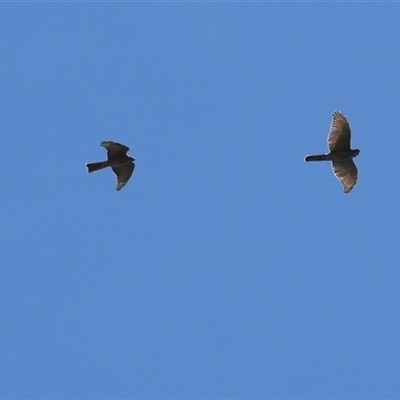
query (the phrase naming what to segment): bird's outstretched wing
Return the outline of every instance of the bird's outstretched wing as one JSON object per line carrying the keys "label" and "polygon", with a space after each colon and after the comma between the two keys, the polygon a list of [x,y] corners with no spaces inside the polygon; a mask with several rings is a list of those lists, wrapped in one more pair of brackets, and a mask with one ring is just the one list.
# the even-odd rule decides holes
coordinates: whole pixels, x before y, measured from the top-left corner
{"label": "bird's outstretched wing", "polygon": [[349,193],[356,184],[358,175],[358,171],[356,166],[352,159],[344,161],[332,161],[332,168],[335,175],[340,181],[344,189],[344,193]]}
{"label": "bird's outstretched wing", "polygon": [[113,167],[112,168],[117,177],[117,185],[116,190],[120,190],[126,185],[133,173],[135,167],[135,163],[130,163],[124,165]]}
{"label": "bird's outstretched wing", "polygon": [[129,151],[128,147],[119,143],[114,142],[110,141],[103,141],[100,145],[107,149],[107,153],[108,159],[125,155]]}
{"label": "bird's outstretched wing", "polygon": [[328,137],[328,147],[331,152],[336,151],[350,151],[350,144],[351,132],[349,124],[345,116],[339,111],[335,111],[332,116],[332,122],[330,130]]}

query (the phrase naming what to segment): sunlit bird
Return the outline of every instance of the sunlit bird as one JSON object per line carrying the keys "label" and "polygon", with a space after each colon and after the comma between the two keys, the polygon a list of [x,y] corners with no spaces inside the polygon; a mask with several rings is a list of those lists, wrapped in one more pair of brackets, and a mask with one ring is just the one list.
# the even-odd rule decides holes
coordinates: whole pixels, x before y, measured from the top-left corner
{"label": "sunlit bird", "polygon": [[328,135],[328,143],[329,153],[321,155],[310,155],[305,157],[305,161],[332,161],[332,168],[335,175],[340,181],[346,194],[352,190],[356,183],[358,175],[358,171],[353,159],[355,157],[360,153],[360,149],[351,149],[350,146],[351,132],[349,123],[344,115],[340,111],[335,111],[332,116],[332,122],[329,134]]}

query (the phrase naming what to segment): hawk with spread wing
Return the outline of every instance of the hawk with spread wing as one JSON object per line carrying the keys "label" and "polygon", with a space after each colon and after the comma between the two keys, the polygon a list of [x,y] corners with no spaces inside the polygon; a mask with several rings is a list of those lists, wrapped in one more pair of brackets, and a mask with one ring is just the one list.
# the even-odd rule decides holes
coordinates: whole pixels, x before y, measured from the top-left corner
{"label": "hawk with spread wing", "polygon": [[116,190],[121,190],[127,183],[132,175],[135,168],[135,158],[127,155],[127,153],[130,149],[126,146],[119,143],[114,142],[110,141],[104,141],[100,143],[107,151],[107,156],[108,160],[106,161],[86,164],[87,169],[88,173],[90,173],[110,166],[117,177],[117,185]]}
{"label": "hawk with spread wing", "polygon": [[358,175],[358,171],[353,159],[355,157],[360,153],[359,149],[352,150],[350,147],[351,132],[348,120],[346,118],[341,112],[335,111],[332,116],[332,122],[328,138],[328,143],[329,153],[321,155],[310,155],[305,157],[305,161],[332,161],[332,168],[335,175],[340,181],[346,194],[352,190],[356,183]]}

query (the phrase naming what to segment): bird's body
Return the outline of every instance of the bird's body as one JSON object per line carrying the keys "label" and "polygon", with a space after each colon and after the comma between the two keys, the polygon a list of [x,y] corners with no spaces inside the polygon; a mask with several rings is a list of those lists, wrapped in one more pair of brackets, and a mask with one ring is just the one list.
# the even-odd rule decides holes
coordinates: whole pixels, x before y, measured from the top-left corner
{"label": "bird's body", "polygon": [[100,144],[107,149],[107,156],[108,160],[100,162],[86,164],[87,169],[89,174],[90,173],[110,166],[117,177],[117,185],[116,189],[121,190],[126,184],[130,178],[133,173],[135,166],[135,158],[127,155],[129,148],[122,144],[110,141],[104,141]]}
{"label": "bird's body", "polygon": [[352,150],[350,147],[351,132],[349,124],[345,116],[340,111],[335,111],[332,117],[333,117],[330,131],[328,137],[328,145],[330,152],[326,154],[318,155],[310,155],[305,157],[305,161],[332,161],[332,168],[335,175],[340,181],[346,194],[350,192],[356,183],[358,175],[358,171],[356,166],[353,161],[353,158],[357,156],[361,151],[357,149]]}
{"label": "bird's body", "polygon": [[313,155],[307,156],[305,157],[305,161],[309,162],[310,161],[344,161],[349,160],[355,157],[359,154],[359,150],[352,150],[348,151],[337,151],[333,153],[329,153],[320,155]]}

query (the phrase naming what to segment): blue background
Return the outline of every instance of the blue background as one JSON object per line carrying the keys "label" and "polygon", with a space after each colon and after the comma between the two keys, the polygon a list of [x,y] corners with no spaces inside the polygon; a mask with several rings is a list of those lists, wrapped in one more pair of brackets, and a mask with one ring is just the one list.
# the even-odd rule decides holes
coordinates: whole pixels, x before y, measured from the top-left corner
{"label": "blue background", "polygon": [[[1,139],[0,397],[5,398],[251,398],[400,398],[400,279],[399,208],[400,4],[394,3],[122,3],[1,3]],[[332,111],[338,109],[348,117],[352,130],[352,147],[362,149],[356,160],[360,179],[350,195],[344,195],[339,181],[333,176],[329,163],[304,164],[304,155],[325,152]],[[105,160],[101,140],[112,140],[128,145],[137,161],[135,173],[122,192],[115,191],[115,177],[109,169],[87,175],[84,163]]]}

